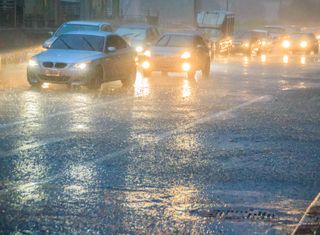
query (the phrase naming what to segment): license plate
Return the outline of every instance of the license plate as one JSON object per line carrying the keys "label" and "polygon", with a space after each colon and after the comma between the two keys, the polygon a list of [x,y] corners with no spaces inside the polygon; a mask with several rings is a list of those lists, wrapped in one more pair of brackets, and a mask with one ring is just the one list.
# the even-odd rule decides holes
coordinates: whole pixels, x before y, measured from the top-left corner
{"label": "license plate", "polygon": [[45,70],[45,74],[46,76],[57,77],[63,76],[64,75],[60,72],[62,71],[54,70]]}

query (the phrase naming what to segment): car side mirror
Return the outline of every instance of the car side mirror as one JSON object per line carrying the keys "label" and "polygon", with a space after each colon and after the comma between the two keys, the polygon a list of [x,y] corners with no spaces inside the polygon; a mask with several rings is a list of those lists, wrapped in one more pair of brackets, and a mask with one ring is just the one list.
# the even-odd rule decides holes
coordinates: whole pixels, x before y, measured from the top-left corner
{"label": "car side mirror", "polygon": [[52,37],[54,34],[55,33],[51,31],[47,33],[50,34],[48,35]]}
{"label": "car side mirror", "polygon": [[197,45],[197,49],[203,49],[205,47],[203,45],[199,44]]}
{"label": "car side mirror", "polygon": [[151,42],[147,42],[146,45],[148,47],[152,46],[152,43]]}
{"label": "car side mirror", "polygon": [[117,49],[114,47],[107,47],[107,52],[112,52],[110,53],[116,52]]}
{"label": "car side mirror", "polygon": [[41,46],[45,49],[49,49],[50,47],[46,44],[44,44]]}

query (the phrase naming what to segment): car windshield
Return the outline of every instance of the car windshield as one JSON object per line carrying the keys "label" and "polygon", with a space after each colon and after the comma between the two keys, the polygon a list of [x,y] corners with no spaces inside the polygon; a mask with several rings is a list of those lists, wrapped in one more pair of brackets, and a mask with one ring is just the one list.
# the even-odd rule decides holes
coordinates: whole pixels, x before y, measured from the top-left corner
{"label": "car windshield", "polygon": [[188,47],[192,46],[193,38],[192,36],[174,35],[164,35],[156,44],[157,46],[166,47]]}
{"label": "car windshield", "polygon": [[76,50],[95,51],[103,51],[104,41],[104,37],[99,36],[87,35],[62,35],[54,42],[50,49],[63,49]]}
{"label": "car windshield", "polygon": [[72,24],[65,24],[61,26],[55,34],[55,36],[59,36],[66,33],[76,31],[99,31],[99,26],[94,25],[90,25]]}
{"label": "car windshield", "polygon": [[118,28],[116,31],[117,34],[125,38],[137,40],[144,40],[146,36],[146,29],[138,28],[128,28],[122,27],[124,28]]}

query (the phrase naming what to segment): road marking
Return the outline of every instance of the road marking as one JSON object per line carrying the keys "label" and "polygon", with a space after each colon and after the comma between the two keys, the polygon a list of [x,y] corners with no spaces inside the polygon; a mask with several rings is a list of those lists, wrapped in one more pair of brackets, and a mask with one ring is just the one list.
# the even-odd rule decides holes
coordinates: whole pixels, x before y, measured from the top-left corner
{"label": "road marking", "polygon": [[[158,142],[165,139],[169,138],[173,135],[182,133],[191,128],[197,125],[203,124],[212,121],[222,119],[241,109],[257,103],[266,102],[270,101],[272,98],[272,96],[262,96],[257,98],[239,105],[230,109],[209,115],[206,116],[198,120],[193,122],[186,125],[181,128],[166,132],[158,136],[153,142]],[[96,164],[106,160],[110,160],[116,158],[125,154],[129,151],[133,151],[142,147],[140,144],[134,144],[119,151],[108,154],[104,156],[88,162],[84,165],[88,166]],[[35,185],[41,185],[57,179],[62,174],[57,174],[47,178],[47,179],[36,182],[30,182],[22,184],[16,185],[0,190],[0,194],[4,194],[13,190],[20,188],[32,187]],[[46,142],[43,142],[41,146],[45,145]],[[54,143],[53,140],[50,144]],[[152,144],[149,143],[145,145]],[[56,139],[57,141],[60,139]],[[32,148],[30,147],[28,150]]]}
{"label": "road marking", "polygon": [[[122,98],[114,100],[101,103],[92,105],[89,104],[87,104],[87,106],[78,108],[72,110],[64,111],[59,112],[50,114],[45,117],[48,118],[53,118],[58,116],[62,116],[64,115],[82,111],[83,111],[89,108],[88,107],[88,105],[90,105],[90,108],[95,107],[95,108],[98,107],[107,105],[117,103],[131,99],[132,99],[132,97],[128,97],[126,98]],[[18,121],[14,122],[5,124],[0,124],[0,130],[10,128],[19,125],[32,123],[37,121],[37,118],[33,118],[28,120]]]}

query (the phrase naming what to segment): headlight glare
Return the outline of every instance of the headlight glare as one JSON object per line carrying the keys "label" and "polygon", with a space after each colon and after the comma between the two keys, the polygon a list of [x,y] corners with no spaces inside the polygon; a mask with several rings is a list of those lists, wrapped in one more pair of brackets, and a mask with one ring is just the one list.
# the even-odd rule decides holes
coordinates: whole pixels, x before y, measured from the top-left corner
{"label": "headlight glare", "polygon": [[282,47],[286,49],[290,47],[291,47],[291,42],[288,40],[284,40],[282,43]]}
{"label": "headlight glare", "polygon": [[191,58],[191,53],[189,52],[184,52],[181,56],[182,59],[187,59]]}
{"label": "headlight glare", "polygon": [[88,67],[88,63],[79,63],[74,65],[75,68],[80,70],[84,70]]}
{"label": "headlight glare", "polygon": [[308,46],[308,42],[306,41],[302,41],[300,44],[301,49],[302,48],[306,48]]}
{"label": "headlight glare", "polygon": [[144,49],[143,48],[142,46],[138,46],[137,48],[136,46],[136,52],[141,53],[142,53]]}
{"label": "headlight glare", "polygon": [[183,63],[182,66],[182,70],[186,72],[190,71],[191,69],[191,64],[189,63]]}
{"label": "headlight glare", "polygon": [[151,51],[150,50],[146,50],[144,53],[144,56],[149,57],[151,57]]}
{"label": "headlight glare", "polygon": [[39,63],[34,59],[30,59],[32,60],[29,60],[28,64],[30,67],[34,67],[39,65]]}

